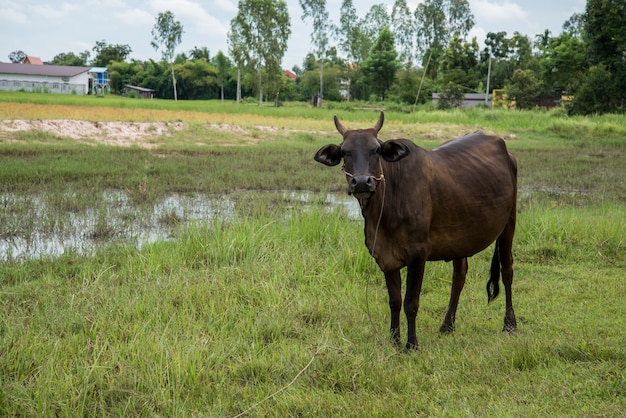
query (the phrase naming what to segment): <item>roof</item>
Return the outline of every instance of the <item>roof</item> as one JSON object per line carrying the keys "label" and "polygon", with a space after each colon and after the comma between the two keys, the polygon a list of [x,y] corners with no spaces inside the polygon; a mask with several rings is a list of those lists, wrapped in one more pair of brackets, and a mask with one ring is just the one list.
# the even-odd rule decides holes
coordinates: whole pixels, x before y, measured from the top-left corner
{"label": "roof", "polygon": [[0,74],[11,74],[34,75],[51,76],[64,77],[62,76],[71,77],[90,71],[91,67],[64,66],[46,65],[35,65],[6,63],[0,63]]}
{"label": "roof", "polygon": [[283,75],[288,77],[294,80],[298,78],[298,76],[293,72],[289,70],[284,70],[283,73]]}
{"label": "roof", "polygon": [[104,73],[108,71],[107,67],[91,67],[91,69],[89,71],[92,73]]}
{"label": "roof", "polygon": [[43,64],[42,60],[38,57],[33,56],[29,55],[26,55],[23,61],[24,64],[43,65]]}
{"label": "roof", "polygon": [[143,92],[155,92],[155,90],[153,89],[136,86],[130,85],[125,85],[126,88]]}

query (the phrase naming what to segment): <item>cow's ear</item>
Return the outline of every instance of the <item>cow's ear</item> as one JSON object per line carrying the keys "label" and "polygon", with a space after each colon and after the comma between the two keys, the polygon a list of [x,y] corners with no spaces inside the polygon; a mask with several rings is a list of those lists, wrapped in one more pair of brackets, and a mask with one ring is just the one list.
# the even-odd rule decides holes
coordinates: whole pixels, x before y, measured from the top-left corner
{"label": "cow's ear", "polygon": [[315,161],[316,161],[329,166],[334,166],[338,165],[341,161],[341,150],[339,146],[334,144],[329,144],[319,149],[316,153],[314,157]]}
{"label": "cow's ear", "polygon": [[389,140],[381,143],[381,155],[384,160],[390,162],[395,162],[400,160],[409,155],[410,151],[406,145],[398,141],[394,140]]}

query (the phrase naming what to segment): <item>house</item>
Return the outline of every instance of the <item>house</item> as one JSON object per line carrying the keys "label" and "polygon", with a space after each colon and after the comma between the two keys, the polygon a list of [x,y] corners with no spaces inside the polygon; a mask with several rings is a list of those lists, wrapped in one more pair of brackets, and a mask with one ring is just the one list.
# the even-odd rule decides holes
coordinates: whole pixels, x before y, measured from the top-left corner
{"label": "house", "polygon": [[0,90],[11,91],[28,91],[83,95],[103,92],[105,87],[108,88],[108,81],[106,77],[106,67],[92,67],[41,65],[36,65],[9,63],[0,63]]}
{"label": "house", "polygon": [[155,90],[153,89],[145,88],[137,86],[129,85],[125,85],[125,90],[124,94],[128,97],[130,92],[136,92],[136,93],[140,99],[141,98],[153,99],[154,97]]}

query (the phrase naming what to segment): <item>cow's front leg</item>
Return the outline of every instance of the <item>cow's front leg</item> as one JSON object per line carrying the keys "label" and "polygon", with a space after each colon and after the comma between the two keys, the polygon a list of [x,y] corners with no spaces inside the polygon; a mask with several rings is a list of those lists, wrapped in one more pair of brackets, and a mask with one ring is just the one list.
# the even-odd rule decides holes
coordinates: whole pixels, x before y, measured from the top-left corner
{"label": "cow's front leg", "polygon": [[459,298],[464,286],[468,267],[467,258],[453,259],[453,271],[451,293],[447,312],[443,322],[440,328],[440,332],[445,334],[453,332],[455,319]]}
{"label": "cow's front leg", "polygon": [[407,284],[404,305],[405,314],[407,319],[408,333],[406,348],[409,349],[418,349],[418,342],[416,336],[416,318],[419,307],[419,300],[423,279],[426,257],[414,260],[407,267]]}
{"label": "cow's front leg", "polygon": [[384,272],[389,296],[389,303],[391,315],[390,334],[392,339],[396,345],[400,345],[400,330],[399,326],[400,318],[400,313],[402,305],[401,286],[401,279],[400,271]]}

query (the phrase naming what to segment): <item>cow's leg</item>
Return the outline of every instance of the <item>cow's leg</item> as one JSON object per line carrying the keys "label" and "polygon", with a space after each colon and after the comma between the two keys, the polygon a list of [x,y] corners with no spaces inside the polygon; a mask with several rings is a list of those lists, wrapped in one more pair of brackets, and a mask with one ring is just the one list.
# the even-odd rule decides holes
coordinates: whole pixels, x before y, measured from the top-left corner
{"label": "cow's leg", "polygon": [[408,335],[406,347],[408,349],[417,349],[418,343],[416,336],[416,318],[419,307],[419,300],[423,278],[426,258],[424,257],[410,263],[407,267],[407,284],[404,305],[405,314],[407,319],[408,331]]}
{"label": "cow's leg", "polygon": [[453,259],[453,271],[451,291],[449,303],[447,312],[443,322],[440,328],[440,333],[448,333],[452,332],[454,328],[455,316],[458,304],[459,298],[465,283],[467,270],[468,269],[467,258]]}
{"label": "cow's leg", "polygon": [[513,208],[512,214],[503,232],[499,238],[498,244],[501,267],[502,279],[505,288],[506,302],[506,308],[504,322],[503,332],[514,334],[517,328],[516,319],[513,307],[512,300],[513,263],[512,250],[512,246],[515,229],[516,215],[516,209]]}
{"label": "cow's leg", "polygon": [[399,326],[400,318],[400,312],[402,307],[401,284],[401,278],[400,271],[396,270],[385,274],[386,283],[389,296],[389,301],[391,316],[390,335],[396,345],[400,345],[400,330]]}

